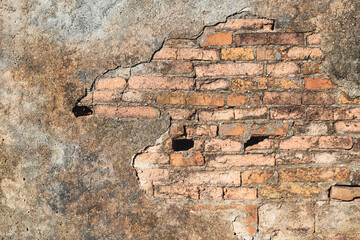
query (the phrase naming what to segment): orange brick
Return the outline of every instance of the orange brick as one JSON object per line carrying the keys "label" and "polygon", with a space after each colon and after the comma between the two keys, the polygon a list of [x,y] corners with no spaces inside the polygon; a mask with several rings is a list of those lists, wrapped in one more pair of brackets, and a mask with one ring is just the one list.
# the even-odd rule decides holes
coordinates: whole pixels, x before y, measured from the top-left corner
{"label": "orange brick", "polygon": [[350,201],[356,198],[359,198],[360,196],[360,187],[346,186],[332,186],[331,189],[330,194],[330,198],[335,199],[337,199],[345,201]]}
{"label": "orange brick", "polygon": [[257,59],[260,60],[274,60],[275,58],[274,51],[275,50],[271,48],[261,47],[257,49]]}
{"label": "orange brick", "polygon": [[243,145],[242,144],[240,141],[229,139],[213,139],[205,141],[205,151],[214,152],[226,152],[241,151]]}
{"label": "orange brick", "polygon": [[304,44],[304,37],[302,33],[241,33],[243,34],[239,34],[235,35],[235,40],[236,46],[249,45],[300,45]]}
{"label": "orange brick", "polygon": [[287,55],[288,59],[297,60],[311,59],[314,60],[320,60],[324,58],[324,55],[320,48],[310,48],[298,47],[294,47],[289,50]]}
{"label": "orange brick", "polygon": [[177,51],[179,51],[175,48],[163,47],[163,48],[159,50],[159,51],[155,53],[154,58],[155,59],[160,59],[173,60],[177,58]]}
{"label": "orange brick", "polygon": [[224,189],[224,199],[227,200],[234,200],[241,199],[248,200],[252,200],[257,198],[257,190],[254,188],[246,188],[242,187],[236,188],[232,187],[228,188],[230,187]]}
{"label": "orange brick", "polygon": [[229,124],[221,124],[219,127],[219,135],[222,136],[232,136],[241,135],[245,134],[246,130],[246,126],[241,123],[231,123]]}
{"label": "orange brick", "polygon": [[224,60],[229,60],[233,61],[240,60],[253,60],[255,59],[254,55],[254,51],[250,48],[224,48],[226,49],[221,49],[221,59]]}
{"label": "orange brick", "polygon": [[188,120],[192,118],[195,113],[195,109],[183,109],[174,108],[170,109],[167,109],[167,111],[172,119],[177,120]]}
{"label": "orange brick", "polygon": [[217,94],[199,93],[193,93],[188,96],[186,101],[187,105],[206,106],[223,106],[225,103],[225,96],[221,94]]}
{"label": "orange brick", "polygon": [[230,170],[232,171],[207,171],[193,172],[188,175],[184,180],[184,184],[199,185],[240,185],[240,172],[238,171],[234,171]]}
{"label": "orange brick", "polygon": [[95,91],[93,94],[93,102],[96,103],[104,103],[117,102],[121,101],[121,92],[109,91]]}
{"label": "orange brick", "polygon": [[154,93],[150,92],[138,91],[133,90],[129,90],[129,91],[124,92],[122,97],[122,101],[129,102],[137,102],[152,103],[154,99]]}
{"label": "orange brick", "polygon": [[246,75],[244,76],[251,75],[259,75],[263,73],[263,65],[259,63],[225,63],[227,64],[221,63],[223,64],[200,65],[195,67],[196,76],[200,78],[203,77],[216,77],[231,76]]}
{"label": "orange brick", "polygon": [[266,92],[264,93],[263,102],[264,104],[273,105],[301,105],[302,101],[302,95],[301,93],[291,92]]}
{"label": "orange brick", "polygon": [[261,99],[260,95],[256,94],[251,95],[237,94],[229,94],[227,98],[227,105],[230,106],[243,106],[247,105],[248,106],[260,105],[261,101]]}
{"label": "orange brick", "polygon": [[170,128],[169,133],[172,136],[180,136],[184,135],[185,131],[184,130],[184,125],[181,123],[172,123]]}
{"label": "orange brick", "polygon": [[199,195],[197,187],[192,187],[180,185],[171,185],[165,186],[157,185],[159,186],[155,186],[155,190],[154,195],[155,198],[176,199],[199,199]]}
{"label": "orange brick", "polygon": [[356,134],[360,132],[360,124],[359,122],[339,121],[334,123],[335,132],[337,133],[344,134],[344,133],[351,134]]}
{"label": "orange brick", "polygon": [[274,22],[273,20],[261,19],[228,19],[226,23],[221,23],[216,26],[215,25],[215,30],[234,30],[232,31],[239,30],[247,30],[258,31],[256,30],[264,31],[268,31],[272,30]]}
{"label": "orange brick", "polygon": [[169,90],[176,90],[178,89],[189,90],[193,89],[195,82],[196,81],[192,78],[176,78],[164,77],[142,76],[132,76],[129,80],[128,85],[130,89],[139,89],[156,90],[160,89]]}
{"label": "orange brick", "polygon": [[218,200],[222,200],[223,196],[223,188],[219,187],[205,187],[200,189],[200,199],[213,200],[213,199]]}
{"label": "orange brick", "polygon": [[305,92],[303,95],[303,97],[302,104],[309,105],[331,105],[335,103],[335,96],[333,93],[321,92]]}
{"label": "orange brick", "polygon": [[200,153],[195,153],[189,156],[184,156],[184,154],[180,153],[173,153],[170,155],[171,165],[177,167],[197,166],[202,166],[204,163],[204,158],[202,154]]}
{"label": "orange brick", "polygon": [[330,89],[334,88],[334,84],[331,81],[327,79],[315,78],[306,78],[304,79],[305,87],[306,89],[311,90],[315,90]]}
{"label": "orange brick", "polygon": [[146,169],[141,168],[137,168],[137,173],[140,180],[141,181],[152,181],[156,182],[161,181],[165,181],[169,179],[170,175],[169,170],[165,169],[153,168],[144,168]]}
{"label": "orange brick", "polygon": [[287,135],[289,131],[289,124],[285,122],[286,123],[280,122],[271,122],[267,123],[256,123],[252,125],[251,130],[251,134],[254,135]]}
{"label": "orange brick", "polygon": [[165,164],[169,163],[169,158],[168,154],[163,153],[151,152],[146,152],[137,155],[134,160],[134,167],[137,168],[145,168],[153,166],[151,165],[161,164]]}
{"label": "orange brick", "polygon": [[126,81],[124,78],[120,77],[115,77],[117,78],[101,78],[97,81],[96,85],[96,89],[99,90],[121,90],[125,89],[126,85]]}
{"label": "orange brick", "polygon": [[114,117],[116,116],[117,110],[117,108],[119,107],[115,106],[99,105],[95,107],[95,114],[99,116],[103,116]]}
{"label": "orange brick", "polygon": [[233,120],[234,118],[234,109],[221,109],[217,110],[207,110],[199,111],[199,120],[202,121],[218,121],[229,120]]}
{"label": "orange brick", "polygon": [[280,107],[278,108],[271,108],[270,111],[270,119],[275,119],[280,120],[280,119],[284,120],[291,119],[304,119],[305,117],[305,108],[303,107]]}
{"label": "orange brick", "polygon": [[300,73],[300,68],[298,64],[294,62],[279,62],[281,63],[268,64],[267,67],[267,74],[274,75],[291,75]]}
{"label": "orange brick", "polygon": [[258,184],[267,182],[274,174],[276,172],[273,170],[249,170],[242,172],[241,176],[242,178],[242,184]]}
{"label": "orange brick", "polygon": [[182,49],[178,49],[177,55],[177,59],[182,60],[202,60],[215,61],[219,60],[219,51],[215,49],[205,50],[201,49],[189,48],[184,48]]}
{"label": "orange brick", "polygon": [[178,105],[184,105],[186,102],[186,95],[185,93],[177,92],[160,92],[158,94],[156,102],[159,104],[163,104]]}
{"label": "orange brick", "polygon": [[302,87],[301,86],[288,79],[276,78],[268,78],[262,77],[264,78],[253,78],[249,79],[245,78],[241,79],[234,79],[232,82],[232,86],[231,90],[234,91],[245,91],[249,90],[268,89],[299,89]]}
{"label": "orange brick", "polygon": [[275,158],[274,154],[264,155],[266,154],[251,154],[241,155],[238,154],[234,155],[226,155],[218,156],[213,160],[209,162],[209,166],[211,167],[222,168],[243,167],[254,166],[274,166],[275,164]]}
{"label": "orange brick", "polygon": [[267,119],[268,113],[268,109],[266,108],[247,108],[245,109],[234,109],[235,119],[238,120],[259,119]]}
{"label": "orange brick", "polygon": [[315,33],[310,35],[307,38],[307,44],[312,45],[317,45],[321,43],[321,38],[320,34]]}
{"label": "orange brick", "polygon": [[291,169],[278,169],[279,177],[279,182],[327,182],[346,181],[350,181],[350,171],[345,168],[293,168]]}
{"label": "orange brick", "polygon": [[319,63],[315,62],[307,62],[302,64],[302,71],[304,75],[318,74],[321,73],[320,67]]}
{"label": "orange brick", "polygon": [[281,141],[280,144],[280,149],[303,149],[316,148],[318,145],[319,137],[309,136],[293,136],[293,137]]}
{"label": "orange brick", "polygon": [[352,98],[345,93],[343,92],[342,91],[339,98],[339,102],[342,104],[360,104],[360,97],[354,98]]}
{"label": "orange brick", "polygon": [[204,47],[211,46],[216,46],[231,45],[232,43],[232,33],[227,33],[223,32],[225,33],[217,33],[207,36],[205,41],[202,43],[200,43],[200,46]]}
{"label": "orange brick", "polygon": [[159,111],[157,108],[151,107],[118,107],[116,112],[116,116],[122,118],[146,118],[153,119],[158,117],[159,115]]}
{"label": "orange brick", "polygon": [[187,126],[186,129],[186,133],[188,137],[199,137],[203,136],[210,137],[215,137],[217,134],[217,126],[215,125],[198,125],[194,126]]}

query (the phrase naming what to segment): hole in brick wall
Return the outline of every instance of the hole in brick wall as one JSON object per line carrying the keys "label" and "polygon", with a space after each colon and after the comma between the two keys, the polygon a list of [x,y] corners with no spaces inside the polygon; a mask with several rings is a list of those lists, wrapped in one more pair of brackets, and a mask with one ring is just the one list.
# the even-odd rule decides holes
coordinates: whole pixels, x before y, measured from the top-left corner
{"label": "hole in brick wall", "polygon": [[194,148],[194,141],[191,139],[173,139],[172,143],[172,147],[174,151],[185,151],[191,149],[193,146]]}
{"label": "hole in brick wall", "polygon": [[246,148],[257,144],[269,138],[269,136],[252,136],[248,141],[244,143],[244,149],[246,149]]}
{"label": "hole in brick wall", "polygon": [[92,115],[93,111],[89,107],[85,106],[75,106],[72,110],[73,114],[74,112],[75,117],[87,116]]}

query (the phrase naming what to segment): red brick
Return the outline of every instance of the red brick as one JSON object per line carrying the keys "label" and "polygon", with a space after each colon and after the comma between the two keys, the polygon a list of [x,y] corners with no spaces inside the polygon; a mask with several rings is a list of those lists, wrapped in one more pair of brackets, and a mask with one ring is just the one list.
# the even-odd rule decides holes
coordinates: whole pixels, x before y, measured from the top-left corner
{"label": "red brick", "polygon": [[249,45],[300,45],[304,44],[304,38],[302,33],[241,33],[243,34],[239,34],[235,35],[235,40],[236,46]]}
{"label": "red brick", "polygon": [[199,90],[211,90],[209,91],[216,90],[228,90],[230,87],[230,81],[222,79],[219,79],[215,80],[197,80],[196,83],[196,89]]}
{"label": "red brick", "polygon": [[169,163],[169,158],[168,154],[163,153],[151,152],[146,152],[137,155],[134,160],[134,167],[137,168],[145,168],[153,166],[151,165],[161,164],[165,164]]}
{"label": "red brick", "polygon": [[205,187],[200,189],[200,199],[211,200],[215,199],[216,200],[222,200],[223,196],[223,188],[219,187]]}
{"label": "red brick", "polygon": [[353,141],[351,137],[332,136],[321,136],[319,139],[319,148],[336,149],[350,149],[353,145]]}
{"label": "red brick", "polygon": [[192,78],[176,78],[164,77],[142,76],[131,76],[128,82],[128,85],[130,89],[137,89],[156,90],[160,89],[167,90],[176,90],[178,89],[189,90],[193,89],[195,82],[196,81]]}
{"label": "red brick", "polygon": [[246,75],[244,76],[251,75],[259,75],[263,73],[263,65],[259,63],[225,63],[227,64],[221,63],[223,64],[200,65],[195,67],[196,76],[200,78],[201,77],[220,77],[229,76]]}
{"label": "red brick", "polygon": [[279,182],[328,182],[345,181],[349,181],[350,175],[350,171],[345,168],[294,168],[290,169],[278,169],[279,177]]}
{"label": "red brick", "polygon": [[230,106],[249,106],[260,105],[261,103],[261,96],[257,94],[251,94],[253,95],[247,94],[229,94],[227,97],[227,105]]}
{"label": "red brick", "polygon": [[310,120],[333,120],[334,118],[334,108],[316,107],[311,107],[307,108],[307,118]]}
{"label": "red brick", "polygon": [[320,34],[316,33],[312,34],[307,37],[307,44],[310,45],[317,45],[321,43],[321,38]]}
{"label": "red brick", "polygon": [[215,137],[217,134],[217,126],[215,125],[197,125],[193,126],[187,126],[186,129],[186,133],[188,137],[200,137],[204,136],[209,137]]}
{"label": "red brick", "polygon": [[250,154],[242,155],[236,154],[238,155],[226,155],[218,156],[213,160],[209,162],[209,167],[224,168],[240,167],[257,166],[274,166],[275,164],[275,158],[274,154],[264,155],[266,154]]}
{"label": "red brick", "polygon": [[154,195],[155,198],[176,199],[199,199],[199,195],[197,187],[192,187],[180,185],[171,185],[165,186],[157,185],[159,186],[155,186],[155,190]]}
{"label": "red brick", "polygon": [[355,122],[343,121],[339,121],[334,123],[335,132],[338,133],[343,134],[345,133],[350,134],[358,134],[360,131],[360,122]]}
{"label": "red brick", "polygon": [[186,102],[186,95],[185,93],[177,92],[160,92],[159,94],[158,92],[157,101],[156,99],[157,104],[178,105],[184,105]]}
{"label": "red brick", "polygon": [[249,170],[242,172],[241,176],[242,178],[242,184],[258,184],[267,182],[274,174],[276,172],[273,170]]}
{"label": "red brick", "polygon": [[104,103],[117,102],[121,101],[121,92],[111,91],[95,91],[93,94],[93,102],[98,103]]}
{"label": "red brick", "polygon": [[241,61],[254,60],[255,58],[253,49],[249,48],[224,48],[226,49],[221,49],[221,59],[224,60],[237,61]]}
{"label": "red brick", "polygon": [[261,47],[257,49],[257,60],[274,60],[275,58],[274,51],[275,50],[271,48]]}
{"label": "red brick", "polygon": [[195,113],[195,109],[181,109],[173,108],[171,109],[167,109],[167,111],[172,119],[177,120],[187,120],[191,119],[194,115]]}
{"label": "red brick", "polygon": [[291,92],[265,92],[264,95],[263,99],[263,103],[269,105],[301,105],[301,101],[302,95],[301,93]]}
{"label": "red brick", "polygon": [[96,85],[96,89],[99,90],[121,90],[125,89],[126,85],[126,81],[124,78],[120,77],[115,77],[117,78],[101,78],[97,81]]}
{"label": "red brick", "polygon": [[105,106],[97,106],[95,111],[96,115],[103,116],[115,116],[121,118],[147,118],[151,119],[156,118],[159,116],[159,110],[155,108],[151,107],[125,107]]}
{"label": "red brick", "polygon": [[221,152],[226,152],[241,151],[243,146],[241,142],[239,141],[234,140],[230,139],[213,139],[205,141],[205,151],[214,152],[212,151]]}
{"label": "red brick", "polygon": [[246,126],[241,123],[231,123],[229,124],[221,124],[219,127],[219,135],[222,136],[234,136],[241,135],[245,134],[246,130]]}
{"label": "red brick", "polygon": [[245,109],[234,109],[235,119],[238,120],[259,119],[267,119],[268,113],[268,109],[266,108],[247,108]]}
{"label": "red brick", "polygon": [[303,149],[316,148],[318,145],[319,137],[311,136],[293,136],[293,137],[281,141],[280,144],[280,149]]}
{"label": "red brick", "polygon": [[271,108],[270,111],[270,119],[284,119],[282,120],[291,119],[301,119],[305,118],[305,111],[304,107],[280,107],[278,108]]}
{"label": "red brick", "polygon": [[330,89],[334,88],[334,84],[329,80],[328,79],[316,78],[306,78],[304,79],[305,87],[306,89],[311,90],[317,90]]}
{"label": "red brick", "polygon": [[154,59],[158,59],[175,60],[177,57],[177,51],[179,51],[175,48],[163,47],[163,48],[159,50],[159,51],[155,53],[154,58]]}
{"label": "red brick", "polygon": [[232,31],[241,30],[248,30],[257,31],[259,30],[264,31],[268,31],[272,30],[274,22],[273,20],[261,19],[228,19],[226,23],[221,23],[216,26],[215,25],[215,30],[234,30]]}
{"label": "red brick", "polygon": [[302,64],[302,71],[304,75],[318,74],[321,73],[320,66],[320,64],[316,62],[306,62]]}
{"label": "red brick", "polygon": [[219,51],[215,49],[206,50],[200,49],[188,48],[184,48],[182,49],[178,49],[177,54],[177,59],[182,60],[200,60],[215,61],[219,60]]}
{"label": "red brick", "polygon": [[278,63],[268,64],[267,67],[267,74],[274,75],[288,75],[299,74],[300,72],[300,68],[298,64],[294,62],[280,62]]}
{"label": "red brick", "polygon": [[321,92],[307,92],[303,94],[303,99],[302,104],[309,105],[331,105],[335,103],[335,97],[333,93]]}
{"label": "red brick", "polygon": [[334,110],[334,119],[337,120],[347,120],[360,119],[360,108],[338,108]]}
{"label": "red brick", "polygon": [[359,198],[360,196],[360,187],[346,186],[332,186],[331,189],[330,194],[330,198],[335,199],[337,199],[345,201],[350,201],[356,198]]}
{"label": "red brick", "polygon": [[219,94],[199,93],[193,93],[189,95],[188,96],[186,100],[187,105],[206,106],[223,106],[225,103],[225,95]]}
{"label": "red brick", "polygon": [[254,188],[248,188],[240,187],[238,188],[225,188],[224,191],[224,199],[227,200],[234,200],[241,199],[248,200],[252,200],[257,198],[257,190]]}
{"label": "red brick", "polygon": [[200,172],[194,172],[189,174],[184,180],[185,184],[198,185],[240,185],[240,172],[238,171],[202,171]]}
{"label": "red brick", "polygon": [[169,179],[170,175],[169,170],[165,169],[153,168],[144,168],[146,169],[141,168],[137,168],[137,173],[140,180],[141,181],[152,181],[156,182],[161,181],[165,181]]}
{"label": "red brick", "polygon": [[297,60],[311,59],[314,60],[320,60],[324,58],[324,55],[320,48],[312,48],[296,47],[292,47],[288,52],[287,57],[288,59]]}
{"label": "red brick", "polygon": [[217,33],[210,35],[206,37],[204,42],[200,43],[200,46],[204,47],[211,46],[218,46],[231,45],[232,43],[232,34],[231,32],[227,33],[223,32],[225,33]]}
{"label": "red brick", "polygon": [[198,152],[198,153],[191,154],[190,156],[186,156],[182,153],[172,153],[170,156],[170,162],[172,166],[179,167],[197,166],[201,166],[204,165],[204,158],[202,154]]}
{"label": "red brick", "polygon": [[251,130],[251,134],[254,135],[287,135],[289,131],[289,124],[285,122],[286,123],[280,122],[270,122],[266,123],[256,123],[252,125]]}
{"label": "red brick", "polygon": [[234,118],[234,109],[220,109],[218,110],[209,110],[199,111],[199,120],[202,121],[220,121],[233,120]]}

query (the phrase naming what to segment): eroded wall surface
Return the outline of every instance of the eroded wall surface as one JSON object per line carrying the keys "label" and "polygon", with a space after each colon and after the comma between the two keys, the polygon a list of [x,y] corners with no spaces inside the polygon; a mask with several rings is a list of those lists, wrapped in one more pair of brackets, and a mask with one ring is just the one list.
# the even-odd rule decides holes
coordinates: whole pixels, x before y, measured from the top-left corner
{"label": "eroded wall surface", "polygon": [[[85,96],[85,89],[91,90],[97,78],[110,70],[133,67],[140,63],[149,61],[167,38],[194,38],[203,31],[204,26],[226,21],[227,16],[240,16],[250,15],[275,20],[275,27],[287,32],[315,32],[320,34],[322,41],[319,46],[324,53],[322,73],[342,91],[348,103],[357,104],[355,97],[359,95],[358,78],[358,1],[352,1],[170,1],[7,1],[1,3],[1,104],[0,207],[0,232],[3,239],[51,239],[55,238],[100,239],[231,239],[242,235],[239,231],[234,237],[235,222],[242,227],[244,219],[257,231],[269,232],[267,238],[280,239],[295,239],[298,235],[287,236],[287,231],[298,230],[305,226],[301,239],[308,238],[341,236],[343,232],[356,233],[358,216],[354,213],[359,202],[330,201],[299,203],[291,203],[285,198],[275,203],[258,206],[222,206],[220,213],[214,205],[194,209],[160,199],[149,198],[137,178],[138,174],[133,167],[133,157],[147,147],[156,145],[156,141],[169,129],[170,119],[165,113],[156,118],[144,119],[128,119],[109,117],[75,117],[72,111],[77,102]],[[290,212],[308,219],[313,216],[317,221],[304,221],[300,227]],[[346,184],[357,184],[358,176],[354,173]],[[276,219],[260,217],[267,214],[280,217]],[[316,236],[320,229],[327,229],[324,235]],[[259,218],[253,213],[257,207]],[[359,161],[355,156],[351,161]],[[357,141],[355,133],[353,141]]]}

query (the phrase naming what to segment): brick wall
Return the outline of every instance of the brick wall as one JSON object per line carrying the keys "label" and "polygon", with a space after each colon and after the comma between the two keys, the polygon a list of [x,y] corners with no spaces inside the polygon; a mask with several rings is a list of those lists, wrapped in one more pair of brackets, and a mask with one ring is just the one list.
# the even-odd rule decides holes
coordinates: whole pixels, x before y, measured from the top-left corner
{"label": "brick wall", "polygon": [[321,64],[326,59],[320,47],[321,41],[319,33],[285,32],[274,28],[273,19],[231,19],[211,27],[206,27],[202,35],[195,39],[172,39],[165,41],[161,49],[155,53],[151,61],[131,68],[118,68],[97,79],[93,89],[80,103],[93,108],[93,116],[136,119],[141,118],[152,119],[159,118],[161,114],[169,114],[172,125],[157,143],[134,156],[133,162],[140,184],[150,198],[185,204],[194,212],[209,211],[234,213],[232,222],[235,235],[250,240],[254,235],[262,239],[305,239],[348,239],[360,237],[360,202],[354,199],[360,196],[360,167],[359,152],[360,122],[360,99],[350,99],[328,79]]}

